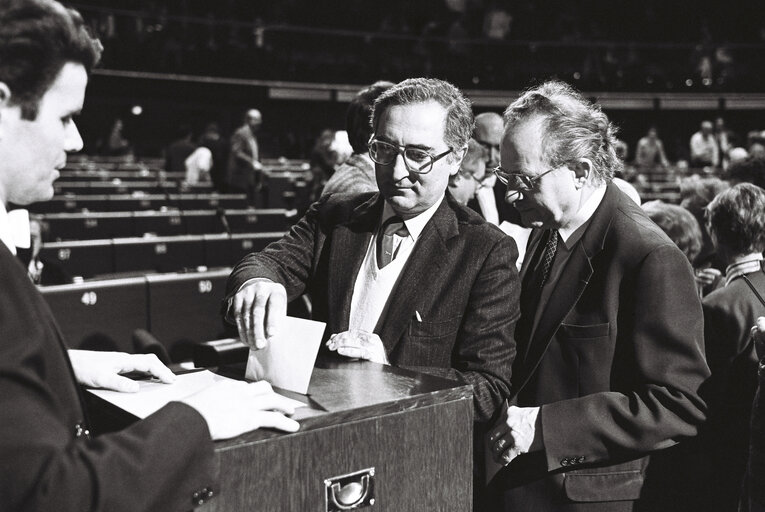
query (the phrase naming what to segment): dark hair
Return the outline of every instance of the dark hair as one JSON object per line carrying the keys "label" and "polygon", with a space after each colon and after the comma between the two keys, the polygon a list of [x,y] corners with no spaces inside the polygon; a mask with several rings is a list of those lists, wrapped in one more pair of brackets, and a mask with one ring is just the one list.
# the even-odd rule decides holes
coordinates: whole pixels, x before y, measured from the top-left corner
{"label": "dark hair", "polygon": [[757,156],[750,156],[743,160],[732,163],[727,171],[727,175],[732,184],[743,183],[751,183],[765,189],[765,158]]}
{"label": "dark hair", "polygon": [[700,178],[696,176],[681,178],[680,185],[680,205],[701,218],[701,211],[720,193],[728,188],[728,183],[716,177]]}
{"label": "dark hair", "polygon": [[439,79],[427,78],[413,78],[402,81],[381,94],[374,103],[372,117],[373,132],[376,128],[380,118],[387,108],[394,106],[422,103],[434,101],[442,106],[446,111],[446,118],[444,130],[445,143],[453,150],[458,150],[466,147],[474,129],[474,119],[470,102],[455,86],[448,82]]}
{"label": "dark hair", "polygon": [[525,92],[504,111],[505,129],[537,116],[542,118],[543,133],[541,142],[547,163],[554,167],[562,166],[581,158],[587,158],[592,161],[595,175],[599,181],[610,182],[615,173],[621,172],[623,165],[616,152],[617,141],[616,137],[617,129],[608,119],[599,106],[588,101],[581,94],[568,84],[558,81],[549,81]]}
{"label": "dark hair", "polygon": [[346,112],[346,128],[351,146],[355,153],[366,153],[369,140],[372,132],[371,115],[374,102],[382,93],[395,85],[393,82],[385,81],[378,81],[371,85],[360,90],[351,101]]}
{"label": "dark hair", "polygon": [[706,219],[710,232],[717,244],[723,246],[733,255],[742,255],[765,250],[765,190],[755,185],[747,183],[741,183],[719,194],[708,206],[706,212]]}
{"label": "dark hair", "polygon": [[20,106],[23,118],[29,120],[36,118],[40,100],[48,90],[65,64],[70,62],[82,64],[89,73],[101,57],[101,43],[90,35],[79,13],[52,0],[0,0],[0,81],[6,84],[11,92],[10,104]]}
{"label": "dark hair", "polygon": [[702,234],[700,226],[693,214],[681,206],[665,203],[659,200],[643,203],[642,208],[648,215],[668,236],[686,256],[691,264],[701,251],[702,243]]}

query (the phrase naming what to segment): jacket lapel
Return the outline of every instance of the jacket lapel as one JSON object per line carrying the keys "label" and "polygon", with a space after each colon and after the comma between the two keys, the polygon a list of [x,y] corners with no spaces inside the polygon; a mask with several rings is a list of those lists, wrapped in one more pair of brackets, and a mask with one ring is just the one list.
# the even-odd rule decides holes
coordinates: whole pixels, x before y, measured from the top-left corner
{"label": "jacket lapel", "polygon": [[370,241],[379,220],[382,211],[383,201],[380,195],[376,194],[371,199],[357,207],[352,213],[350,219],[346,222],[338,224],[333,230],[329,261],[329,269],[332,277],[328,281],[329,326],[332,332],[342,332],[348,329],[352,295],[357,275],[362,264]]}
{"label": "jacket lapel", "polygon": [[386,313],[378,324],[378,334],[382,340],[388,354],[392,352],[403,336],[414,315],[415,308],[421,297],[428,296],[431,284],[439,282],[444,256],[448,249],[445,241],[459,233],[457,219],[449,200],[445,198],[423,230],[388,300]]}
{"label": "jacket lapel", "polygon": [[520,385],[514,388],[516,393],[523,388],[539,364],[551,342],[553,337],[566,316],[576,304],[587,285],[594,271],[591,261],[603,248],[620,193],[614,184],[608,184],[605,196],[592,217],[590,223],[582,237],[572,249],[572,253],[562,270],[561,276],[532,331],[531,340],[527,348],[518,381]]}

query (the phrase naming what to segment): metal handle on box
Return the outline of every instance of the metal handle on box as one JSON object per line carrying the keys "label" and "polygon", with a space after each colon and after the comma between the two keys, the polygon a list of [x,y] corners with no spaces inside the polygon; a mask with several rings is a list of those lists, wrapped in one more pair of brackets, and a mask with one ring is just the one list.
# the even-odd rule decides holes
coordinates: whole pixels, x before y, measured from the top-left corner
{"label": "metal handle on box", "polygon": [[335,512],[351,510],[362,508],[374,505],[375,501],[374,496],[374,477],[375,471],[373,467],[368,469],[353,473],[324,480],[326,491],[326,508],[327,512]]}

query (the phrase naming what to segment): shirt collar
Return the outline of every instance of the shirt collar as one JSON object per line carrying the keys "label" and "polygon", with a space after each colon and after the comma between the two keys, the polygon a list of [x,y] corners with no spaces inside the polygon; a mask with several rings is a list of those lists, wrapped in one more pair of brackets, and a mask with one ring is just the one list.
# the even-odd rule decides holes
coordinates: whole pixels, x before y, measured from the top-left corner
{"label": "shirt collar", "polygon": [[[442,194],[440,198],[430,207],[421,213],[409,219],[403,221],[409,233],[409,235],[412,239],[417,240],[428,222],[433,216],[443,200],[446,194]],[[381,220],[381,224],[386,220],[396,214],[387,201],[385,201]]]}
{"label": "shirt collar", "polygon": [[754,272],[760,271],[762,267],[763,253],[753,253],[748,255],[737,258],[726,269],[726,286],[737,277]]}
{"label": "shirt collar", "polygon": [[571,223],[565,228],[560,228],[558,231],[562,239],[568,248],[578,241],[584,230],[579,229],[590,219],[602,201],[605,195],[607,188],[605,184],[595,189],[587,200],[575,214]]}
{"label": "shirt collar", "polygon": [[2,201],[0,201],[0,239],[15,256],[17,247],[22,248],[30,248],[30,237],[29,218],[28,211],[23,209],[18,209],[8,212]]}

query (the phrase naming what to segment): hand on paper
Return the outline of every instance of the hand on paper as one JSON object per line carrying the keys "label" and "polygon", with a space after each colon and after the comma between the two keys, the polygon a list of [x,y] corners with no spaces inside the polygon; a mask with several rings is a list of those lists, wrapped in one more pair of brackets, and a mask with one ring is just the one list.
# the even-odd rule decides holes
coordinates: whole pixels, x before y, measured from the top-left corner
{"label": "hand on paper", "polygon": [[389,364],[383,343],[377,334],[367,332],[355,329],[339,333],[333,334],[329,339],[326,344],[329,349],[343,356],[358,359],[363,359],[382,364]]}
{"label": "hand on paper", "polygon": [[106,389],[123,392],[137,392],[139,388],[139,383],[120,374],[136,371],[143,372],[160,380],[165,383],[172,383],[175,379],[175,375],[153,354],[131,354],[119,352],[108,352],[81,350],[68,350],[69,357],[78,383],[89,387]]}
{"label": "hand on paper", "polygon": [[756,324],[751,330],[751,334],[755,341],[756,352],[759,359],[765,358],[765,316],[762,316],[757,319]]}
{"label": "hand on paper", "polygon": [[294,413],[294,409],[288,399],[275,393],[268,382],[262,381],[251,383],[230,380],[220,382],[181,400],[197,410],[205,418],[212,440],[228,439],[262,427],[269,427],[293,433],[299,429],[299,424],[286,416]]}
{"label": "hand on paper", "polygon": [[539,407],[527,407],[505,406],[505,410],[499,420],[489,431],[489,444],[494,460],[506,466],[519,455],[542,448],[541,433],[537,427]]}
{"label": "hand on paper", "polygon": [[260,278],[247,281],[234,296],[231,303],[229,314],[230,318],[236,322],[241,341],[245,343],[254,349],[261,349],[277,334],[285,319],[287,308],[287,296],[285,287],[268,279]]}

